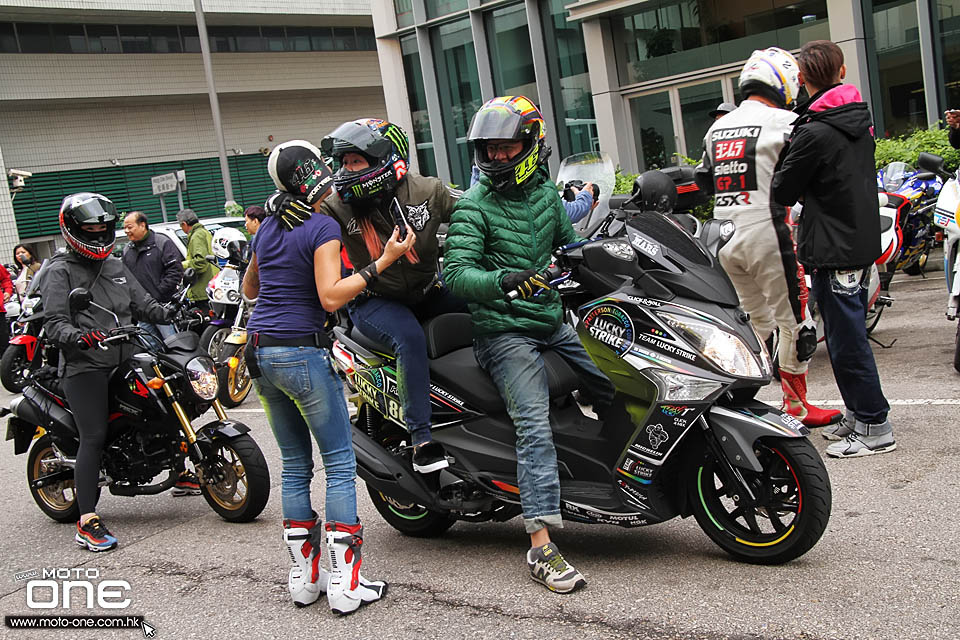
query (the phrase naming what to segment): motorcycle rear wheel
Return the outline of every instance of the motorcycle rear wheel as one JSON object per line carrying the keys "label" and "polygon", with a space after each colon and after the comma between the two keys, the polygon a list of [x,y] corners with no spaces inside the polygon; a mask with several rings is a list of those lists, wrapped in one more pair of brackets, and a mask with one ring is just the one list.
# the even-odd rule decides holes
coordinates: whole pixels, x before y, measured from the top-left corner
{"label": "motorcycle rear wheel", "polygon": [[431,511],[420,505],[413,503],[406,504],[384,494],[368,484],[367,491],[374,506],[388,524],[406,536],[423,538],[441,537],[457,520],[442,513]]}
{"label": "motorcycle rear wheel", "polygon": [[866,325],[866,332],[869,334],[874,330],[879,322],[883,312],[884,306],[875,304],[875,305],[868,309],[866,313],[866,317],[865,321]]}
{"label": "motorcycle rear wheel", "polygon": [[909,266],[902,269],[905,274],[913,276],[923,274],[930,250],[929,244],[927,249],[921,254],[916,262]]}
{"label": "motorcycle rear wheel", "polygon": [[26,381],[26,373],[30,367],[30,363],[27,358],[26,345],[12,344],[7,346],[0,360],[0,382],[6,390],[12,393],[21,393]]}
{"label": "motorcycle rear wheel", "polygon": [[244,353],[244,345],[224,345],[220,353],[219,362],[224,363],[231,357],[235,357],[240,361],[235,369],[223,364],[218,368],[218,399],[225,408],[234,408],[240,405],[246,398],[252,388],[252,380],[247,369]]}
{"label": "motorcycle rear wheel", "polygon": [[[55,457],[50,436],[44,435],[35,441],[29,452],[27,462],[27,481],[31,495],[42,512],[53,520],[62,523],[78,522],[81,514],[76,498],[76,492],[72,475],[69,479],[41,488],[31,487],[33,481],[43,476],[60,471],[64,468]],[[96,488],[96,499],[99,499],[100,487]]]}
{"label": "motorcycle rear wheel", "polygon": [[719,546],[736,559],[755,564],[771,565],[784,563],[801,556],[814,546],[826,528],[832,505],[831,485],[823,461],[815,447],[806,439],[767,438],[755,443],[754,448],[763,467],[760,473],[740,469],[761,505],[752,507],[738,506],[747,496],[740,496],[741,487],[728,482],[720,464],[709,453],[700,464],[693,466],[693,476],[690,480],[688,497],[695,517],[702,530]]}
{"label": "motorcycle rear wheel", "polygon": [[270,491],[270,481],[267,463],[258,445],[247,433],[225,440],[218,440],[213,443],[213,450],[205,451],[205,459],[215,458],[215,472],[219,477],[214,484],[201,483],[202,494],[212,509],[225,520],[232,522],[248,522],[254,520],[263,510],[268,502]]}
{"label": "motorcycle rear wheel", "polygon": [[956,335],[954,357],[953,361],[953,365],[956,371],[960,373],[960,320],[958,320],[957,334]]}

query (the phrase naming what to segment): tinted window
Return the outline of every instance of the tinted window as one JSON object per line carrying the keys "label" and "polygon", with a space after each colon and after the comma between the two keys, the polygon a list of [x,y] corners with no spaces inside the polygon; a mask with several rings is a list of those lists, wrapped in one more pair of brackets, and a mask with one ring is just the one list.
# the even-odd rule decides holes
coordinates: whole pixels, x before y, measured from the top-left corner
{"label": "tinted window", "polygon": [[17,33],[19,37],[20,49],[21,53],[54,53],[50,31],[50,25],[46,24],[24,23],[17,23]]}
{"label": "tinted window", "polygon": [[18,51],[13,23],[0,23],[0,53],[17,53]]}
{"label": "tinted window", "polygon": [[150,27],[146,26],[128,25],[119,25],[121,46],[123,53],[151,53],[150,31]]}
{"label": "tinted window", "polygon": [[121,52],[121,48],[116,25],[87,25],[86,28],[90,53],[117,53]]}
{"label": "tinted window", "polygon": [[52,28],[53,42],[55,51],[59,53],[87,53],[88,50],[84,28],[82,24],[53,24]]}

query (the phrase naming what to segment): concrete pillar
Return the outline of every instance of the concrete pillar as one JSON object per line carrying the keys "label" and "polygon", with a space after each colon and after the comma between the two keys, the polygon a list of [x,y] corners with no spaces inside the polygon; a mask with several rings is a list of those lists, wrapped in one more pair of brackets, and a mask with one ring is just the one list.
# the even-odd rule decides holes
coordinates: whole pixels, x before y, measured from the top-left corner
{"label": "concrete pillar", "polygon": [[[10,190],[8,187],[9,183],[6,166],[3,159],[2,147],[0,149],[0,176],[3,182],[0,188],[0,257],[5,257],[0,263],[5,262],[12,257],[13,247],[19,243],[19,238]],[[27,180],[29,185],[29,177]]]}
{"label": "concrete pillar", "polygon": [[608,20],[601,18],[583,20],[582,25],[599,141],[600,150],[609,154],[615,165],[619,165],[624,171],[638,171],[638,166],[635,154],[630,144],[631,137],[623,134],[617,127],[629,126],[630,120],[629,115],[624,108],[624,102],[620,94],[615,53]]}
{"label": "concrete pillar", "polygon": [[382,37],[383,34],[396,32],[396,19],[393,3],[389,0],[372,0],[371,5],[379,60],[387,120],[401,127],[407,134],[410,144],[410,165],[413,170],[419,172],[418,157],[416,151],[416,144],[403,64],[402,50],[399,39],[395,37]]}
{"label": "concrete pillar", "polygon": [[865,39],[863,12],[860,0],[827,0],[827,13],[831,39],[842,49],[847,70],[845,82],[858,87],[865,102],[872,105],[871,96],[870,77],[867,61],[867,51]]}

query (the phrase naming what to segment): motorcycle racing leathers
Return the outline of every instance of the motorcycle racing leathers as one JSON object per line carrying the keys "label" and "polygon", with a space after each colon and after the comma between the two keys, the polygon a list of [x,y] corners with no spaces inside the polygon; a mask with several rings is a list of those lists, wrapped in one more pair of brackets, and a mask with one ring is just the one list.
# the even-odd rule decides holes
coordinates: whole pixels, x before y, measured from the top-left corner
{"label": "motorcycle racing leathers", "polygon": [[713,124],[705,135],[703,160],[697,170],[697,181],[703,189],[715,193],[714,218],[734,220],[737,228],[732,238],[719,253],[720,262],[734,284],[741,301],[761,339],[767,339],[779,327],[779,365],[782,371],[798,375],[806,374],[808,360],[816,346],[816,328],[807,309],[808,293],[803,272],[797,261],[794,242],[786,219],[787,209],[773,200],[771,193],[773,175],[780,154],[792,129],[796,115],[789,111],[772,107],[757,100],[744,100],[738,108]]}

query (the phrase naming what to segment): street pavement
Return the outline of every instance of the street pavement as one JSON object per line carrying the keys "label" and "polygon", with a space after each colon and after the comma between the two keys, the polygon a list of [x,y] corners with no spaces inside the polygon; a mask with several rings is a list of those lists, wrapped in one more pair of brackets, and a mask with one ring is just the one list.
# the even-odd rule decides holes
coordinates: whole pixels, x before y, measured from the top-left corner
{"label": "street pavement", "polygon": [[[73,544],[73,526],[54,523],[37,509],[24,482],[26,456],[14,457],[12,443],[0,443],[0,609],[3,614],[139,614],[156,629],[156,638],[268,638],[321,637],[360,638],[553,638],[583,640],[588,638],[817,639],[952,639],[960,637],[960,536],[957,531],[960,377],[951,367],[956,324],[944,319],[945,289],[940,271],[925,279],[898,275],[891,288],[894,306],[886,310],[874,335],[892,348],[874,348],[886,395],[890,399],[898,449],[892,454],[847,460],[825,459],[833,487],[833,514],[823,539],[803,557],[783,566],[756,566],[735,562],[710,541],[691,518],[638,529],[569,524],[553,537],[568,559],[585,573],[589,587],[570,596],[550,593],[530,580],[524,561],[527,540],[520,522],[457,524],[441,539],[406,539],[382,521],[370,503],[362,481],[357,482],[360,514],[365,527],[364,575],[391,583],[387,598],[343,619],[333,615],[324,602],[296,610],[285,591],[289,562],[280,537],[280,455],[255,396],[230,415],[247,423],[265,454],[272,474],[271,501],[257,522],[234,526],[219,519],[200,497],[116,497],[105,491],[98,508],[122,545],[108,555],[85,552]],[[16,572],[57,567],[97,569],[101,579],[127,580],[132,603],[124,610],[84,609],[31,611],[26,605],[26,581],[15,581]],[[809,371],[810,398],[839,404],[839,395],[822,345]],[[0,628],[2,638],[141,638],[142,630],[74,631],[29,631]],[[323,481],[320,472],[314,482],[316,506],[321,504]],[[760,397],[777,402],[778,389],[767,387]],[[826,443],[816,430],[810,439],[822,453]]]}

